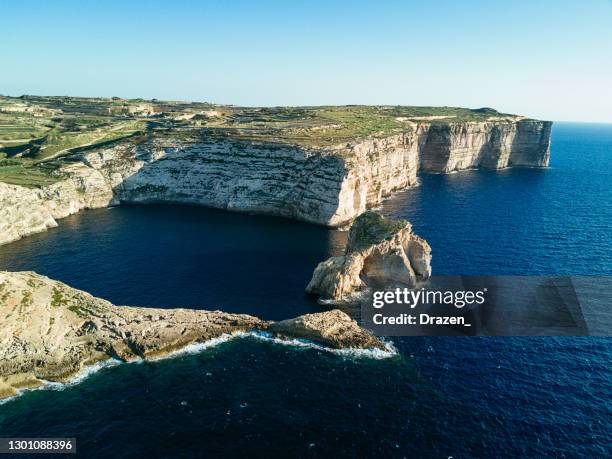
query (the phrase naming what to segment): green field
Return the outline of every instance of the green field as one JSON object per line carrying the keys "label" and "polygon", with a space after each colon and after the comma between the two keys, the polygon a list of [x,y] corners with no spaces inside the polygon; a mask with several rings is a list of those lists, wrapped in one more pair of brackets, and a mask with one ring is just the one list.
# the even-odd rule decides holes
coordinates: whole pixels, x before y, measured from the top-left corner
{"label": "green field", "polygon": [[51,167],[44,165],[35,166],[31,162],[27,161],[4,160],[0,159],[0,182],[29,187],[38,187],[53,184],[63,177],[55,171],[56,167]]}
{"label": "green field", "polygon": [[52,183],[60,178],[53,171],[62,165],[62,159],[82,150],[119,142],[130,142],[148,136],[162,135],[185,136],[197,138],[221,136],[238,140],[294,144],[307,147],[322,147],[340,145],[366,137],[381,137],[414,129],[415,123],[444,123],[506,118],[512,117],[487,108],[473,110],[454,107],[364,106],[280,107],[237,107],[195,102],[181,102],[135,99],[26,96],[17,97],[0,97],[0,181],[34,187]]}

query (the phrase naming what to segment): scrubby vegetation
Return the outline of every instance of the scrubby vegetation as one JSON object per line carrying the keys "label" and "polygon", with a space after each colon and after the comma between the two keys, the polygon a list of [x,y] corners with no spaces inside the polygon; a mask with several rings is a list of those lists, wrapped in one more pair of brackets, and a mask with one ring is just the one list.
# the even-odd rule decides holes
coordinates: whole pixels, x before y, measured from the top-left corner
{"label": "scrubby vegetation", "polygon": [[386,239],[390,238],[410,224],[406,220],[385,218],[380,213],[369,211],[360,215],[353,223],[350,229],[349,236],[349,250],[360,250],[381,242]]}
{"label": "scrubby vegetation", "polygon": [[64,297],[62,292],[56,287],[54,287],[52,292],[51,305],[51,306],[55,307],[59,307],[67,304],[68,302],[66,298]]}
{"label": "scrubby vegetation", "polygon": [[70,155],[117,142],[137,143],[153,136],[169,136],[188,139],[219,138],[301,145],[307,147],[322,147],[342,144],[366,137],[384,136],[413,129],[417,122],[433,123],[463,121],[478,121],[511,117],[489,108],[471,109],[451,107],[362,106],[280,107],[254,108],[212,105],[207,103],[111,98],[45,97],[34,96],[6,97],[0,96],[0,181],[20,185],[34,187],[47,185],[63,178],[55,172]]}
{"label": "scrubby vegetation", "polygon": [[0,182],[29,187],[36,187],[49,185],[58,181],[63,177],[60,173],[56,171],[56,167],[49,165],[34,165],[31,160],[23,159],[0,159]]}

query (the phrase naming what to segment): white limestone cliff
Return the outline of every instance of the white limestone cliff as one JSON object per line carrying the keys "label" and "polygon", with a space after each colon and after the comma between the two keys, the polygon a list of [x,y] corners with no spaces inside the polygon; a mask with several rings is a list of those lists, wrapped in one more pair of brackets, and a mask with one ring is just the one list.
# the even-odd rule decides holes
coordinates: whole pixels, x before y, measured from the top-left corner
{"label": "white limestone cliff", "polygon": [[127,142],[95,149],[74,157],[72,162],[61,169],[63,179],[53,185],[32,189],[0,183],[0,245],[57,225],[57,220],[84,209],[104,207],[124,203],[143,203],[160,202],[194,204],[242,212],[281,216],[329,226],[343,226],[397,190],[415,185],[418,171],[446,172],[477,167],[500,168],[512,166],[542,167],[549,163],[550,122],[524,120],[507,121],[448,123],[419,123],[412,129],[382,138],[370,138],[330,147],[308,147],[280,143],[237,140],[228,138],[176,136],[170,134],[134,143]]}
{"label": "white limestone cliff", "polygon": [[493,169],[499,169],[513,166],[544,167],[548,165],[550,153],[550,142],[551,122],[522,120],[515,122],[498,122],[494,121],[463,123],[454,123],[434,124],[424,129],[428,132],[420,154],[420,168],[424,171],[448,173],[452,171],[483,167]]}

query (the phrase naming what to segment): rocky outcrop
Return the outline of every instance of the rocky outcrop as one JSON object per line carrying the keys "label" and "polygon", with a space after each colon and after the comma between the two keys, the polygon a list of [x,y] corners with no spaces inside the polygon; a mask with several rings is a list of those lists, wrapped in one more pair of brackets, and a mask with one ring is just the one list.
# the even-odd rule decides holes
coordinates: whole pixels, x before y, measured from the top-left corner
{"label": "rocky outcrop", "polygon": [[331,258],[321,263],[316,267],[311,280],[306,289],[307,292],[335,302],[350,303],[355,300],[355,296],[369,287],[378,285],[384,287],[397,284],[413,287],[420,281],[428,279],[431,274],[431,249],[426,241],[412,233],[411,225],[407,221],[386,219],[378,213],[368,211],[357,218],[350,229],[345,255]]}
{"label": "rocky outcrop", "polygon": [[0,398],[14,395],[19,388],[36,387],[47,381],[65,381],[89,365],[112,358],[124,360],[158,357],[193,343],[206,341],[226,334],[258,330],[289,338],[308,338],[329,347],[372,348],[384,348],[382,343],[360,327],[344,313],[335,311],[313,314],[276,324],[247,315],[210,311],[182,309],[164,309],[118,306],[33,272],[0,272]]}
{"label": "rocky outcrop", "polygon": [[14,241],[31,234],[47,230],[47,229],[58,225],[47,206],[40,190],[36,189],[30,189],[18,186],[5,184],[0,182],[0,243],[6,243]]}
{"label": "rocky outcrop", "polygon": [[208,136],[201,134],[176,132],[94,149],[74,155],[60,173],[64,179],[53,185],[34,190],[0,183],[0,244],[58,225],[56,220],[81,210],[125,203],[143,203],[160,202],[194,204],[242,212],[282,216],[329,226],[343,226],[395,191],[416,184],[417,171],[446,172],[477,167],[500,168],[511,166],[547,166],[549,157],[550,122],[514,120],[482,122],[414,123],[403,132],[380,138],[367,138],[340,145],[319,147]]}
{"label": "rocky outcrop", "polygon": [[301,338],[316,342],[323,343],[338,348],[380,348],[380,342],[377,338],[364,332],[354,320],[340,310],[333,310],[325,313],[307,314],[294,319],[290,319],[274,323],[269,326],[269,330],[275,334],[287,338]]}

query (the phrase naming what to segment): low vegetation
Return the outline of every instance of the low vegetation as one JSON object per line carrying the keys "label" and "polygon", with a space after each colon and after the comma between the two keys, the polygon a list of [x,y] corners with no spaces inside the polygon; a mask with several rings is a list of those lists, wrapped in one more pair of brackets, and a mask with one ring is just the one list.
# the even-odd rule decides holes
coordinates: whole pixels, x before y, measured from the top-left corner
{"label": "low vegetation", "polygon": [[349,247],[353,250],[360,250],[379,243],[386,239],[391,238],[409,224],[406,220],[386,218],[377,212],[367,211],[359,216],[352,224],[349,234]]}
{"label": "low vegetation", "polygon": [[51,305],[53,307],[60,307],[66,305],[68,302],[66,298],[64,297],[62,292],[56,287],[54,287],[52,292]]}
{"label": "low vegetation", "polygon": [[220,137],[246,141],[256,141],[298,145],[306,147],[321,147],[339,145],[362,138],[382,136],[414,129],[416,122],[433,123],[463,121],[479,121],[509,117],[490,108],[470,109],[451,107],[365,106],[273,107],[254,108],[213,105],[208,103],[109,98],[47,97],[24,95],[20,97],[0,97],[0,181],[30,187],[45,186],[63,178],[56,171],[65,161],[76,153],[118,142],[136,143],[152,136],[168,135],[187,138]]}

